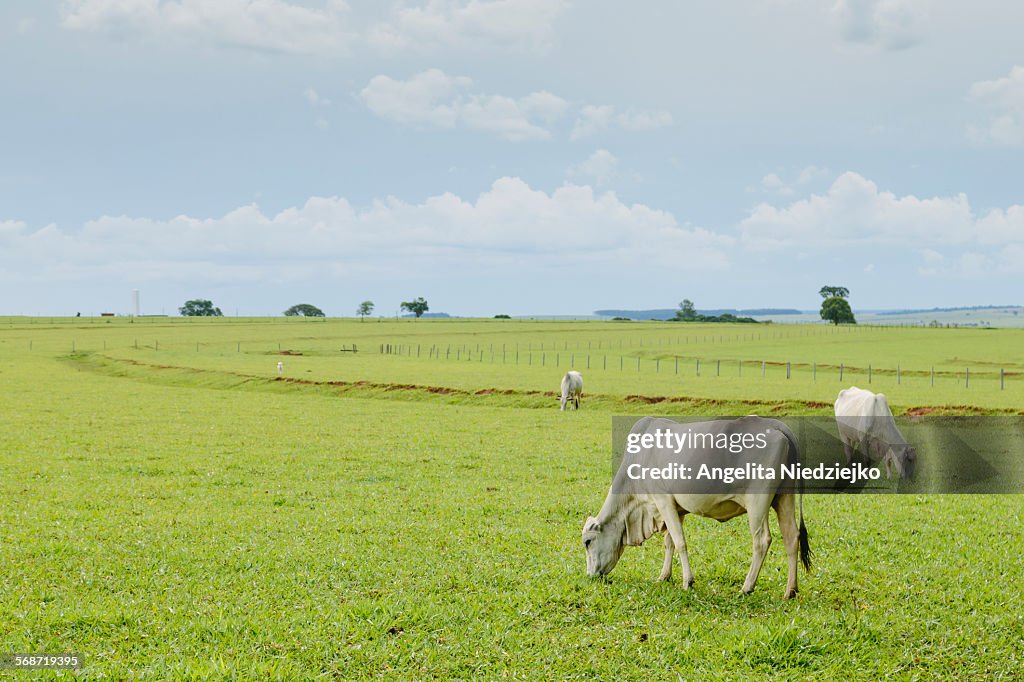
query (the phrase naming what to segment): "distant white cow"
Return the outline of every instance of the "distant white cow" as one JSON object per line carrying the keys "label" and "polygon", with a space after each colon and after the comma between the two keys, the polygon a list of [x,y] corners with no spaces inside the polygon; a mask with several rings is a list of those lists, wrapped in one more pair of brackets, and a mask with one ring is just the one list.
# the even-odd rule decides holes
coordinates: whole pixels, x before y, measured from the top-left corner
{"label": "distant white cow", "polygon": [[566,409],[567,404],[571,404],[574,409],[579,409],[583,388],[583,382],[582,375],[576,371],[568,371],[562,379],[561,384],[561,393],[560,400],[562,412]]}
{"label": "distant white cow", "polygon": [[908,444],[896,426],[893,415],[884,395],[855,387],[840,391],[834,406],[837,424],[848,464],[852,463],[854,451],[858,451],[870,462],[884,461],[888,479],[894,471],[899,478],[913,478],[916,461],[916,449]]}

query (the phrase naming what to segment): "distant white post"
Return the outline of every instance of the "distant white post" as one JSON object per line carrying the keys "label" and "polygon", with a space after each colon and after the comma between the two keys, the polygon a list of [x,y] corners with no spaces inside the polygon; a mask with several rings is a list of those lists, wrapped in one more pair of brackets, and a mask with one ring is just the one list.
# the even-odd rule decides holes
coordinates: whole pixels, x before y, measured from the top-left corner
{"label": "distant white post", "polygon": [[140,294],[138,289],[134,289],[132,293],[133,311],[135,317],[140,317]]}
{"label": "distant white post", "polygon": [[283,362],[278,360],[277,365],[277,372],[279,376],[283,374]]}

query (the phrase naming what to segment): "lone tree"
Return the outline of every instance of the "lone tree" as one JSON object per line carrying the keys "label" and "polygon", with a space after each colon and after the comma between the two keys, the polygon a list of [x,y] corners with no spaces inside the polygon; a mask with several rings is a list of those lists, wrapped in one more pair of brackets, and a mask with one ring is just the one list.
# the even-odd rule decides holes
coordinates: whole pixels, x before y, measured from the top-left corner
{"label": "lone tree", "polygon": [[371,314],[374,308],[374,302],[367,300],[360,303],[356,311],[356,314],[361,317],[363,321],[365,321],[365,317]]}
{"label": "lone tree", "polygon": [[286,316],[322,317],[326,317],[323,311],[314,305],[304,303],[292,306],[283,313]]}
{"label": "lone tree", "polygon": [[415,315],[416,318],[419,318],[430,309],[428,303],[423,297],[419,297],[413,301],[401,302],[400,309],[410,312]]}
{"label": "lone tree", "polygon": [[680,304],[679,309],[676,313],[676,319],[687,321],[697,320],[698,318],[694,303],[688,299],[684,299]]}
{"label": "lone tree", "polygon": [[841,324],[857,324],[849,303],[846,299],[849,295],[849,290],[845,287],[825,286],[820,289],[819,294],[824,298],[820,312],[821,319],[831,322],[836,325]]}
{"label": "lone tree", "polygon": [[184,302],[186,303],[178,309],[181,316],[223,316],[221,309],[213,306],[211,300],[199,299],[195,299]]}

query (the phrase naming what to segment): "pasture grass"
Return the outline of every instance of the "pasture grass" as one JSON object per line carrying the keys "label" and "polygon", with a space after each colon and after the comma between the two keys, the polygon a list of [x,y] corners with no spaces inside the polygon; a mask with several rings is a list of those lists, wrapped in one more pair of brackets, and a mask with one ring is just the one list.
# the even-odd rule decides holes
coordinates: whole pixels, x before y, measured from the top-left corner
{"label": "pasture grass", "polygon": [[[663,392],[584,372],[588,384],[602,387],[580,412],[560,413],[551,395],[562,368],[526,372],[496,363],[443,361],[363,353],[333,356],[328,349],[376,322],[241,323],[166,324],[180,335],[182,347],[137,350],[124,341],[135,329],[113,323],[106,351],[81,342],[71,354],[62,325],[0,327],[0,496],[0,651],[75,652],[86,658],[82,678],[209,679],[1017,679],[1024,668],[1024,610],[1017,585],[1024,570],[1021,496],[808,496],[803,503],[816,563],[795,601],[782,601],[786,570],[778,532],[753,596],[738,593],[750,559],[748,524],[687,520],[687,539],[698,584],[688,593],[674,580],[657,584],[662,548],[657,538],[627,552],[608,581],[587,579],[579,536],[583,520],[598,511],[610,482],[610,415],[663,407],[626,398]],[[697,403],[677,403],[692,414],[728,414],[749,405],[709,378]],[[828,413],[806,389],[779,410]],[[256,350],[193,347],[199,335],[226,346],[244,330]],[[455,341],[465,330],[399,321],[392,323]],[[276,356],[278,330],[287,343],[311,355]],[[290,381],[277,380],[274,364],[283,357]],[[972,351],[999,360],[999,343]],[[510,331],[537,338],[530,322]]]}

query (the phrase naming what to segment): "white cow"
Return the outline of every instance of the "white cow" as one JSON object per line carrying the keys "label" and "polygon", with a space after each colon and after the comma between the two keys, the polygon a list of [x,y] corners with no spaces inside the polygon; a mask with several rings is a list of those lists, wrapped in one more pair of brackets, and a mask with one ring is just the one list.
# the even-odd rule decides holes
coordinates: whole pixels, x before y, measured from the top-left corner
{"label": "white cow", "polygon": [[560,400],[562,412],[566,409],[567,404],[571,404],[574,409],[579,409],[583,388],[583,382],[582,375],[577,371],[571,370],[565,374],[561,381],[561,393]]}
{"label": "white cow", "polygon": [[769,511],[775,509],[787,556],[788,574],[785,598],[793,598],[797,592],[797,562],[802,562],[806,570],[810,571],[811,557],[808,535],[802,516],[798,528],[796,517],[796,494],[786,488],[781,480],[767,480],[757,484],[739,480],[715,492],[681,491],[670,483],[649,482],[638,486],[629,483],[630,471],[641,462],[657,462],[658,467],[670,460],[698,470],[700,464],[709,462],[726,467],[764,466],[776,469],[783,463],[800,463],[796,438],[784,423],[751,415],[740,419],[684,424],[648,417],[638,420],[629,436],[643,438],[669,432],[679,435],[695,430],[734,442],[750,442],[763,437],[764,448],[757,444],[723,451],[696,444],[675,451],[654,445],[628,457],[628,447],[609,493],[597,517],[587,518],[582,535],[589,576],[607,575],[615,566],[626,546],[637,546],[657,532],[665,530],[663,568],[658,580],[668,580],[671,576],[674,551],[678,548],[682,567],[684,588],[689,589],[694,582],[683,531],[683,518],[690,513],[721,521],[748,514],[752,543],[752,562],[742,588],[743,593],[752,593],[772,537],[769,526]]}
{"label": "white cow", "polygon": [[858,451],[870,462],[884,461],[887,478],[892,476],[893,470],[899,478],[912,478],[916,462],[916,449],[908,444],[896,426],[894,418],[884,394],[878,394],[856,387],[841,390],[834,405],[837,424],[848,466],[853,461],[853,452]]}

